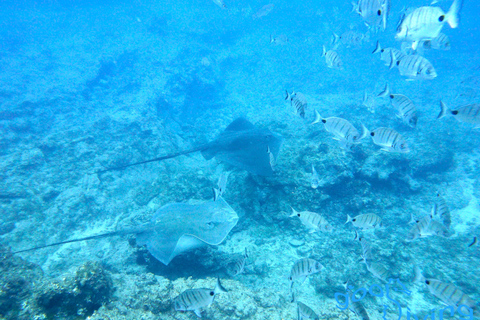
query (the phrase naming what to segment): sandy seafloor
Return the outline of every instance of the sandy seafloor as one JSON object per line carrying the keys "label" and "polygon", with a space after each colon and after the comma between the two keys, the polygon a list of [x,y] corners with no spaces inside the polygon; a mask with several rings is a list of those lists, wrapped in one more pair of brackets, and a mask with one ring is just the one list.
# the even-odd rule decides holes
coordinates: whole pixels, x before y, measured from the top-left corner
{"label": "sandy seafloor", "polygon": [[[426,276],[457,285],[474,300],[480,299],[480,247],[466,248],[480,228],[480,131],[449,118],[436,120],[441,99],[451,106],[477,102],[480,78],[477,22],[474,17],[479,5],[465,3],[460,29],[443,29],[451,37],[451,51],[426,51],[440,76],[432,81],[405,81],[396,70],[389,71],[372,51],[378,38],[386,46],[400,46],[392,39],[402,3],[394,3],[386,33],[373,34],[360,48],[339,47],[345,70],[328,69],[321,54],[322,45],[330,45],[331,32],[342,32],[351,27],[366,32],[360,17],[350,12],[350,3],[277,2],[271,14],[255,21],[250,16],[267,3],[231,1],[227,12],[210,1],[136,1],[132,3],[33,3],[1,4],[0,99],[0,195],[1,265],[0,316],[10,319],[196,319],[194,313],[173,312],[170,300],[188,288],[213,288],[217,276],[230,293],[220,294],[203,314],[203,319],[296,319],[296,305],[290,302],[288,275],[295,260],[308,256],[321,262],[326,268],[297,287],[297,299],[308,305],[324,319],[355,319],[353,313],[338,310],[333,296],[347,279],[357,288],[379,283],[360,261],[361,249],[351,224],[344,226],[347,214],[375,213],[383,218],[385,229],[363,234],[370,242],[375,256],[413,292],[410,297],[396,293],[400,302],[423,318],[428,311],[444,307],[423,285],[412,283],[414,266],[421,266]],[[135,244],[134,237],[118,237],[54,247],[14,256],[4,252],[92,235],[147,222],[156,209],[167,203],[209,198],[222,170],[231,171],[224,199],[236,210],[241,220],[221,245],[200,249],[176,258],[166,267]],[[274,177],[258,177],[195,154],[99,175],[91,174],[101,168],[144,160],[211,140],[239,115],[285,136]],[[310,126],[315,108],[324,116],[338,116],[370,128],[392,127],[407,138],[412,152],[405,154],[384,153],[367,138],[350,153],[343,151],[321,124]],[[418,218],[429,213],[439,190],[451,210],[453,235],[449,238],[431,237],[405,243],[411,212]],[[419,114],[418,128],[411,129],[398,120],[388,101],[377,97],[373,112],[362,105],[363,92],[379,93],[387,80],[395,92],[408,95],[416,104]],[[334,227],[334,232],[309,234],[298,219],[288,218],[290,208],[320,212]],[[310,102],[306,121],[293,114],[284,99],[285,89],[303,92]],[[232,278],[225,273],[225,264],[247,247],[250,261],[244,273]],[[384,299],[368,297],[362,301],[372,319],[382,319]],[[323,181],[319,189],[310,188],[310,169],[313,162]],[[270,44],[270,34],[288,36],[287,45]],[[393,304],[389,309],[389,318],[397,319]]]}

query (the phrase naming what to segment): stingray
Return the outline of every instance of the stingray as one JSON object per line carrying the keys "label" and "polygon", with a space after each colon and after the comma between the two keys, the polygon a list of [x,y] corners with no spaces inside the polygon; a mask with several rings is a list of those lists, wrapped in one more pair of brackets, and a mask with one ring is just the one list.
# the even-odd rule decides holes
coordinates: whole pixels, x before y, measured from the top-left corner
{"label": "stingray", "polygon": [[271,176],[273,173],[273,166],[278,156],[283,140],[282,136],[273,132],[266,128],[258,128],[245,118],[237,118],[221,133],[212,141],[203,145],[190,149],[152,159],[117,167],[110,168],[96,172],[99,173],[116,170],[121,170],[133,166],[172,158],[200,151],[205,159],[209,160],[215,157],[218,160],[247,171],[251,173],[263,176]]}
{"label": "stingray", "polygon": [[195,204],[179,203],[173,203],[167,204],[156,211],[150,222],[144,225],[122,230],[76,239],[69,240],[14,252],[12,253],[20,253],[63,244],[94,239],[131,234],[136,234],[137,245],[145,245],[150,253],[158,260],[167,265],[169,264],[174,257],[184,252],[206,245],[219,245],[227,236],[238,220],[238,215],[221,197],[214,201],[209,201]]}

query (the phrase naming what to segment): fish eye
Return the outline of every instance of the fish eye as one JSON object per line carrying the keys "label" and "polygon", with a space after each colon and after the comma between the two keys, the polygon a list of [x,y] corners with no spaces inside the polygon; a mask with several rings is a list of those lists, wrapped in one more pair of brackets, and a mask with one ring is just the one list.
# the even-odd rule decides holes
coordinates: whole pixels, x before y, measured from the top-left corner
{"label": "fish eye", "polygon": [[382,11],[380,10],[379,11],[378,9],[377,14],[379,17],[382,13]]}
{"label": "fish eye", "polygon": [[392,93],[390,96],[391,99],[394,99],[394,95]]}
{"label": "fish eye", "polygon": [[381,49],[381,53],[382,53],[386,50],[383,49]]}
{"label": "fish eye", "polygon": [[396,65],[399,66],[400,62],[400,60],[397,60]]}
{"label": "fish eye", "polygon": [[326,123],[326,119],[322,119],[322,123]]}
{"label": "fish eye", "polygon": [[352,219],[353,222],[357,221],[355,220],[357,219]]}
{"label": "fish eye", "polygon": [[439,22],[443,22],[445,18],[445,17],[446,16],[442,15],[438,18]]}
{"label": "fish eye", "polygon": [[455,111],[451,111],[452,115],[457,115],[458,114],[458,110],[453,110]]}
{"label": "fish eye", "polygon": [[320,269],[320,264],[319,263],[315,263],[317,264],[315,265],[316,269]]}
{"label": "fish eye", "polygon": [[431,283],[429,282],[431,281],[427,280],[424,282],[428,285]]}
{"label": "fish eye", "polygon": [[376,133],[372,132],[369,134],[373,137],[375,134]]}
{"label": "fish eye", "polygon": [[297,216],[300,217],[301,215],[302,214],[298,213]]}
{"label": "fish eye", "polygon": [[209,295],[210,293],[210,296],[214,296],[214,291],[210,291]]}
{"label": "fish eye", "polygon": [[401,148],[405,148],[405,145],[403,144],[400,145]]}

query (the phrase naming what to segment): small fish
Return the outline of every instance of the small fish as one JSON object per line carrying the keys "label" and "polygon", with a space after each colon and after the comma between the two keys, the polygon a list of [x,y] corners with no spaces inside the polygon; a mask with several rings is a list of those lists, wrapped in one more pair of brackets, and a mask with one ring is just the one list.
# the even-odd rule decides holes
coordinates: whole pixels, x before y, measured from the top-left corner
{"label": "small fish", "polygon": [[178,296],[173,300],[175,311],[193,311],[197,316],[201,318],[201,314],[202,310],[212,304],[217,294],[223,292],[228,292],[221,284],[219,279],[217,279],[217,283],[215,289],[207,289],[203,288],[199,289],[189,289],[185,291]]}
{"label": "small fish", "polygon": [[382,28],[382,30],[386,30],[387,18],[390,6],[390,0],[358,0],[358,3],[352,3],[353,7],[353,11],[357,13],[363,18],[364,22],[367,26],[375,29]]}
{"label": "small fish", "polygon": [[448,237],[449,233],[447,229],[439,221],[433,220],[431,215],[426,215],[421,219],[416,221],[416,222],[413,226],[409,231],[406,237],[406,241],[412,241],[419,238],[423,238],[431,236],[435,236]]}
{"label": "small fish", "polygon": [[440,299],[443,303],[456,309],[461,305],[465,305],[473,309],[476,305],[476,302],[472,299],[459,288],[453,284],[434,279],[424,277],[421,270],[417,266],[415,269],[415,282],[421,282],[425,284],[431,294]]}
{"label": "small fish", "polygon": [[443,197],[441,197],[439,193],[437,193],[437,197],[434,206],[432,210],[432,216],[437,219],[441,221],[444,226],[448,229],[450,227],[451,223],[451,218],[450,211],[446,202]]}
{"label": "small fish", "polygon": [[458,26],[459,20],[458,14],[462,6],[463,0],[454,0],[448,12],[446,13],[439,7],[428,6],[420,7],[405,15],[399,24],[395,38],[398,41],[403,41],[412,42],[412,49],[415,50],[420,42],[424,40],[431,40],[437,37],[440,33],[445,23],[449,24],[451,28],[455,28]]}
{"label": "small fish", "polygon": [[245,250],[244,255],[235,259],[229,264],[227,266],[227,272],[231,277],[236,276],[244,272],[245,267],[248,256],[247,250],[245,247]]}
{"label": "small fish", "polygon": [[384,127],[380,127],[369,133],[372,138],[374,143],[382,148],[381,150],[389,152],[407,153],[410,151],[408,146],[404,138],[396,131],[392,129]]}
{"label": "small fish", "polygon": [[291,208],[293,213],[289,216],[292,217],[297,216],[304,225],[309,229],[309,233],[313,233],[317,231],[331,232],[333,228],[328,222],[327,220],[317,213],[308,211],[297,212],[295,209]]}
{"label": "small fish", "polygon": [[355,301],[353,301],[352,297],[354,293],[350,288],[348,285],[348,281],[344,283],[345,289],[348,296],[348,305],[350,310],[361,320],[368,320],[370,319],[368,313],[359,299],[355,299]]}
{"label": "small fish", "polygon": [[309,307],[303,303],[299,301],[297,301],[297,320],[319,320],[319,318],[317,314]]}
{"label": "small fish", "polygon": [[422,43],[422,48],[425,49],[446,50],[444,51],[449,50],[451,49],[450,40],[448,36],[442,33],[440,33],[436,38],[429,40],[424,40]]}
{"label": "small fish", "polygon": [[333,33],[333,38],[334,36],[333,43],[334,47],[336,48],[341,44],[345,45],[348,48],[352,47],[357,48],[362,47],[360,46],[364,43],[363,42],[367,41],[367,36],[364,34],[354,30],[349,30],[339,35],[335,34],[337,33]]}
{"label": "small fish", "polygon": [[298,114],[301,118],[305,118],[305,110],[306,110],[308,106],[308,102],[306,98],[302,93],[298,92],[293,92],[290,94],[286,89],[286,95],[285,100],[289,100],[293,109],[295,114]]}
{"label": "small fish", "polygon": [[342,118],[336,117],[323,118],[316,109],[315,112],[315,120],[311,123],[314,124],[321,122],[324,124],[326,130],[334,135],[334,140],[340,141],[342,146],[347,146],[360,143],[360,141],[368,135],[368,130],[362,124],[362,133],[360,134],[358,130],[348,121]]}
{"label": "small fish", "polygon": [[362,103],[362,105],[366,107],[371,113],[375,113],[375,109],[376,103],[374,97],[370,95],[369,96],[367,92],[365,89]]}
{"label": "small fish", "polygon": [[392,105],[397,109],[399,113],[398,113],[397,117],[401,118],[404,122],[404,123],[413,128],[415,128],[418,120],[417,115],[416,108],[413,102],[409,98],[404,95],[398,94],[390,94],[389,96],[391,100]]}
{"label": "small fish", "polygon": [[389,276],[389,272],[387,268],[383,265],[377,262],[369,262],[365,260],[366,261],[364,261],[367,267],[367,270],[375,277],[385,282],[387,282],[387,280]]}
{"label": "small fish", "polygon": [[357,232],[357,231],[354,232],[356,233],[355,240],[357,240],[361,243],[362,249],[362,259],[367,263],[372,260],[373,256],[372,257],[371,247],[369,243],[367,242],[365,238],[359,236]]}
{"label": "small fish", "polygon": [[289,280],[291,284],[291,289],[293,286],[293,282],[298,279],[303,283],[308,275],[311,275],[320,272],[324,268],[322,264],[317,261],[313,259],[307,258],[303,258],[296,261],[293,266],[290,273]]}
{"label": "small fish", "polygon": [[480,104],[471,104],[462,106],[457,108],[453,110],[448,109],[448,108],[441,100],[440,104],[442,109],[436,119],[440,119],[447,115],[451,115],[458,121],[475,125],[474,129],[480,128]]}
{"label": "small fish", "polygon": [[390,69],[396,66],[400,73],[400,75],[408,77],[410,79],[431,80],[437,77],[436,71],[432,64],[425,58],[419,55],[407,55],[400,59],[397,58],[394,52],[391,51],[391,62]]}
{"label": "small fish", "polygon": [[214,3],[218,6],[223,9],[226,9],[227,8],[224,2],[222,1],[224,0],[213,0]]}
{"label": "small fish", "polygon": [[326,63],[328,68],[341,69],[343,69],[343,63],[337,52],[333,50],[326,50],[325,46],[323,46],[323,56],[325,57]]}
{"label": "small fish", "polygon": [[219,178],[217,184],[218,188],[215,188],[213,189],[214,193],[214,201],[215,201],[226,192],[226,186],[229,174],[231,173],[227,172],[222,172],[222,173]]}
{"label": "small fish", "polygon": [[405,55],[405,53],[395,48],[382,48],[378,40],[377,43],[375,50],[371,53],[375,54],[376,53],[380,53],[380,59],[384,62],[386,66],[390,66],[392,63],[392,51],[397,60],[401,60]]}
{"label": "small fish", "polygon": [[269,163],[272,169],[273,170],[276,164],[276,160],[275,157],[271,151],[268,145],[267,147],[267,153],[269,157]]}
{"label": "small fish", "polygon": [[259,19],[263,17],[268,15],[274,8],[274,4],[269,4],[265,5],[260,9],[252,16],[253,20]]}
{"label": "small fish", "polygon": [[282,34],[283,35],[279,35],[275,37],[274,38],[271,34],[270,37],[270,43],[272,43],[276,45],[284,45],[288,44],[289,40],[287,36]]}
{"label": "small fish", "polygon": [[318,188],[321,182],[321,181],[317,172],[313,164],[312,165],[312,170],[311,183],[311,187],[314,189]]}
{"label": "small fish", "polygon": [[351,216],[347,214],[347,220],[345,224],[350,223],[351,221],[354,226],[363,230],[381,228],[382,226],[382,220],[378,215],[372,213],[368,214],[362,214],[358,215],[353,218]]}

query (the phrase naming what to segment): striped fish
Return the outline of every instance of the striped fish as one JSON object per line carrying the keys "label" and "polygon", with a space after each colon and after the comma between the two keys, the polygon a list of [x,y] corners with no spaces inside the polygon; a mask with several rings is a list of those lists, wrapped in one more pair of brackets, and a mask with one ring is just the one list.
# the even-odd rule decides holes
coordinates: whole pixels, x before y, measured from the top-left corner
{"label": "striped fish", "polygon": [[315,189],[319,187],[321,183],[321,181],[317,172],[313,164],[311,165],[312,169],[311,183],[311,187],[314,189]]}
{"label": "striped fish", "polygon": [[407,153],[410,151],[407,144],[405,140],[399,133],[392,129],[384,127],[380,127],[369,133],[372,138],[374,143],[382,148],[383,151],[392,152]]}
{"label": "striped fish", "polygon": [[424,283],[428,288],[430,293],[441,300],[443,303],[456,309],[461,305],[465,305],[473,309],[476,305],[476,302],[472,299],[460,289],[453,284],[444,282],[436,279],[426,278],[422,275],[422,271],[417,267],[415,270],[415,281]]}
{"label": "striped fish", "polygon": [[387,282],[387,278],[389,277],[389,272],[387,268],[383,265],[377,262],[369,262],[365,260],[364,262],[365,262],[367,269],[373,276],[385,282]]}
{"label": "striped fish", "polygon": [[429,80],[433,79],[438,76],[432,64],[425,58],[419,55],[407,55],[400,59],[397,58],[394,52],[391,51],[391,62],[390,69],[396,66],[400,73],[400,75],[408,77],[410,79]]}
{"label": "striped fish", "polygon": [[361,300],[355,299],[355,301],[352,300],[353,293],[351,289],[348,286],[348,281],[344,283],[348,298],[348,306],[351,311],[361,320],[368,320],[370,319],[368,314],[366,310],[361,302]]}
{"label": "striped fish", "polygon": [[368,214],[362,214],[358,215],[353,218],[351,216],[347,214],[347,220],[345,224],[350,223],[351,221],[354,226],[363,230],[379,228],[382,227],[382,220],[378,215],[372,213]]}
{"label": "striped fish", "polygon": [[371,247],[369,243],[367,242],[365,238],[361,237],[360,238],[357,232],[356,233],[355,240],[357,240],[361,243],[362,249],[362,259],[367,263],[372,260],[373,255],[372,257]]}
{"label": "striped fish", "polygon": [[448,109],[446,105],[441,101],[441,111],[437,117],[437,119],[443,118],[444,116],[449,115],[453,116],[457,120],[461,122],[467,123],[474,124],[476,129],[480,128],[480,104],[471,104],[459,107],[453,110]]}
{"label": "striped fish", "polygon": [[291,289],[294,281],[298,279],[303,283],[308,275],[311,275],[319,272],[325,267],[317,261],[313,259],[307,258],[303,258],[296,261],[293,266],[290,273],[289,280],[291,284]]}
{"label": "striped fish", "polygon": [[398,94],[391,94],[389,95],[392,104],[399,112],[397,116],[403,120],[405,124],[415,129],[418,120],[417,115],[416,108],[413,102],[409,98],[404,95]]}
{"label": "striped fish", "polygon": [[325,46],[323,46],[323,56],[325,57],[326,63],[328,68],[341,69],[343,69],[343,63],[337,52],[333,50],[326,50]]}
{"label": "striped fish", "polygon": [[358,3],[353,3],[353,10],[360,15],[363,19],[365,24],[369,27],[376,29],[381,28],[382,30],[386,30],[387,18],[390,7],[390,0],[358,0]]}
{"label": "striped fish", "polygon": [[217,279],[217,283],[215,289],[207,289],[203,288],[199,289],[189,289],[185,291],[178,296],[173,300],[175,311],[192,311],[199,317],[201,317],[201,311],[212,304],[214,300],[216,295],[221,292],[228,292],[221,284],[219,279]]}
{"label": "striped fish", "polygon": [[440,222],[433,219],[431,215],[426,215],[421,219],[416,221],[412,228],[409,231],[406,238],[406,241],[412,241],[419,238],[423,238],[431,236],[435,236],[448,237],[451,235],[450,234],[446,227]]}
{"label": "striped fish", "polygon": [[432,210],[432,216],[440,220],[444,226],[448,229],[450,227],[451,223],[451,218],[450,211],[446,202],[443,197],[441,197],[439,193],[437,193],[437,197],[434,206]]}
{"label": "striped fish", "polygon": [[430,40],[426,40],[422,42],[422,48],[425,49],[446,50],[450,50],[451,46],[449,37],[443,33],[441,33],[435,38]]}
{"label": "striped fish", "polygon": [[327,220],[317,213],[308,211],[297,212],[296,210],[292,208],[292,213],[290,217],[298,216],[302,224],[306,226],[310,233],[317,232],[315,231],[331,232],[333,228],[328,222]]}
{"label": "striped fish", "polygon": [[412,49],[415,51],[420,41],[425,40],[431,40],[437,37],[440,33],[445,23],[448,23],[452,28],[456,28],[458,25],[458,15],[464,0],[455,0],[446,14],[440,7],[425,6],[415,9],[403,18],[398,27],[395,37],[396,41],[403,41],[412,42]]}
{"label": "striped fish", "polygon": [[397,60],[401,60],[406,54],[402,52],[402,51],[395,48],[382,48],[378,40],[377,43],[375,50],[371,53],[375,54],[376,53],[380,53],[380,59],[384,62],[386,66],[390,66],[392,63],[392,52]]}
{"label": "striped fish", "polygon": [[275,165],[276,167],[276,161],[275,157],[271,151],[268,145],[267,147],[267,153],[269,157],[269,163],[271,167],[271,168],[273,172]]}
{"label": "striped fish", "polygon": [[324,124],[326,130],[334,135],[334,139],[340,141],[342,147],[348,150],[351,145],[360,143],[360,141],[368,135],[368,130],[362,124],[362,133],[360,134],[358,130],[348,121],[342,118],[335,117],[323,118],[321,116],[317,110],[315,110],[315,120],[311,123],[314,124],[320,122]]}
{"label": "striped fish", "polygon": [[297,301],[297,320],[310,320],[308,319],[315,320],[319,320],[319,318],[318,316],[310,307],[299,301]]}
{"label": "striped fish", "polygon": [[231,277],[235,276],[244,272],[245,267],[248,256],[247,250],[245,247],[245,250],[244,255],[235,259],[229,264],[227,266],[227,272]]}
{"label": "striped fish", "polygon": [[228,180],[229,172],[222,172],[222,173],[219,178],[217,184],[218,188],[213,188],[214,197],[214,201],[215,201],[225,193],[226,189],[226,185]]}
{"label": "striped fish", "polygon": [[300,117],[305,118],[305,110],[307,109],[308,103],[306,97],[302,93],[298,92],[293,92],[290,94],[286,89],[286,95],[285,100],[289,100],[294,111],[294,113],[299,115]]}

